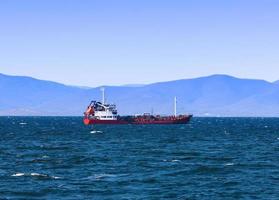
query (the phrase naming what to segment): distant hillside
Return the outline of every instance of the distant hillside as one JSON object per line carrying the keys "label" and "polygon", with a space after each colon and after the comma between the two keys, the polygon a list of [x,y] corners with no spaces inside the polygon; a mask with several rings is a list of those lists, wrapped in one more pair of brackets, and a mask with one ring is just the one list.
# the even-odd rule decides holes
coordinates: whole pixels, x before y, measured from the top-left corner
{"label": "distant hillside", "polygon": [[[214,75],[212,76],[191,79],[187,79],[143,85],[110,86],[106,87],[107,101],[112,103],[116,103],[120,114],[133,114],[153,111],[162,114],[170,114],[173,110],[173,97],[177,95],[178,101],[178,110],[182,113],[189,112],[201,116],[279,116],[279,84],[260,80],[240,79],[225,75]],[[15,76],[11,76],[0,74],[0,115],[81,115],[91,99],[100,99],[100,88],[75,87],[49,81],[44,81],[28,77]]]}

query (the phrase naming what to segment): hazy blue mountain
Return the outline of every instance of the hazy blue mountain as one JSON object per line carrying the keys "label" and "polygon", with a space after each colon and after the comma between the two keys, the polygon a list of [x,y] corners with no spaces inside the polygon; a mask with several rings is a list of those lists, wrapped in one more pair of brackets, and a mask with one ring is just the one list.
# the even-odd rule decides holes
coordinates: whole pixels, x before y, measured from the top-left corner
{"label": "hazy blue mountain", "polygon": [[[169,114],[173,112],[173,99],[176,95],[178,99],[178,110],[182,113],[190,113],[201,116],[279,116],[279,83],[272,83],[262,80],[240,79],[225,75],[213,75],[213,76],[164,82],[145,85],[139,85],[131,87],[130,85],[122,86],[106,86],[106,97],[108,102],[117,104],[118,108],[120,114],[134,114],[147,112],[151,112],[163,114]],[[100,100],[100,88],[81,87],[69,86],[49,81],[40,80],[28,77],[16,76],[11,76],[0,74],[0,115],[81,115],[91,99]]]}
{"label": "hazy blue mountain", "polygon": [[123,85],[121,86],[128,87],[142,87],[146,85],[144,84],[125,84],[127,85]]}

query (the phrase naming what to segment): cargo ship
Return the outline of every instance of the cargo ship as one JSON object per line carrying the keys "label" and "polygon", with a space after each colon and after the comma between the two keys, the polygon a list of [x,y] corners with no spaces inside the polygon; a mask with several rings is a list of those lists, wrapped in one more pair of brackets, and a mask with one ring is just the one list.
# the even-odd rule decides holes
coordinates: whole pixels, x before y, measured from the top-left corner
{"label": "cargo ship", "polygon": [[177,103],[176,96],[174,99],[174,114],[170,116],[153,115],[149,113],[145,113],[141,115],[127,116],[122,116],[118,115],[117,109],[115,104],[109,104],[105,102],[105,90],[106,89],[102,88],[102,102],[96,101],[91,101],[84,113],[84,117],[83,121],[85,125],[108,124],[138,124],[136,125],[145,124],[185,124],[189,122],[193,115],[188,114],[184,115],[177,115],[176,107]]}

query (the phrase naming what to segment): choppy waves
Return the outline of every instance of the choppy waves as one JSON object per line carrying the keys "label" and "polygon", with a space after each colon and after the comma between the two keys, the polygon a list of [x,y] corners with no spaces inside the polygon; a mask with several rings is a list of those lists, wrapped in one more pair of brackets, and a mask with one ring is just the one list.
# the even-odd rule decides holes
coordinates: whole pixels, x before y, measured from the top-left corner
{"label": "choppy waves", "polygon": [[277,199],[279,192],[277,185],[279,178],[279,163],[278,159],[279,141],[279,119],[251,118],[194,118],[190,124],[165,126],[131,126],[133,125],[87,127],[82,124],[82,119],[73,117],[29,117],[25,118],[17,117],[0,117],[0,199],[161,199]]}

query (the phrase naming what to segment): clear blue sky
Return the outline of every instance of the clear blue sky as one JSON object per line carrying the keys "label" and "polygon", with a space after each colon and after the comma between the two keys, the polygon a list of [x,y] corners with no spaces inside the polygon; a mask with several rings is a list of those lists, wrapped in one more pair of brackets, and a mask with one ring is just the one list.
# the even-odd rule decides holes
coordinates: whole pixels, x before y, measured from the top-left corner
{"label": "clear blue sky", "polygon": [[270,81],[279,80],[279,0],[273,0],[125,0],[7,0],[0,2],[0,73],[32,76],[37,78],[51,80],[74,85],[96,86],[105,84],[116,85],[135,83],[145,83],[195,77],[213,74],[227,74],[241,77],[266,79]]}

